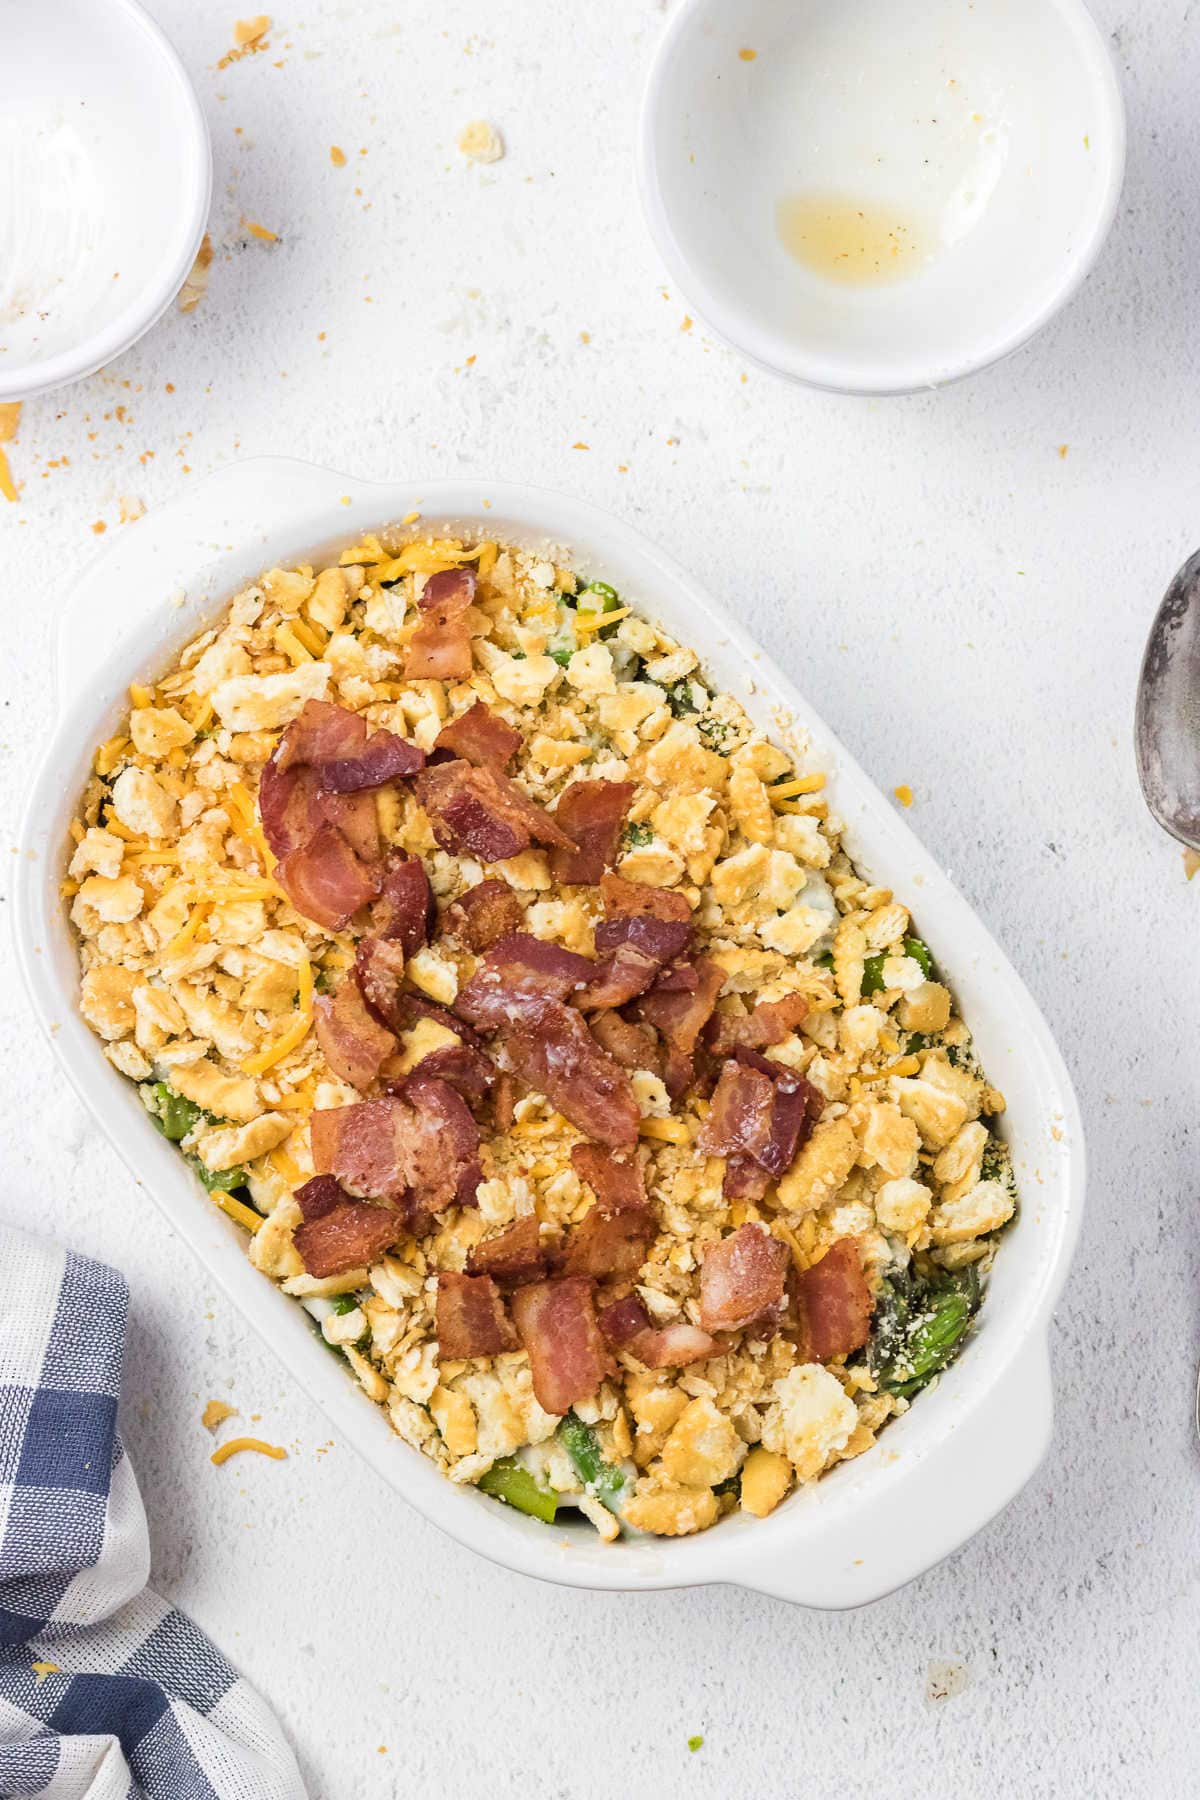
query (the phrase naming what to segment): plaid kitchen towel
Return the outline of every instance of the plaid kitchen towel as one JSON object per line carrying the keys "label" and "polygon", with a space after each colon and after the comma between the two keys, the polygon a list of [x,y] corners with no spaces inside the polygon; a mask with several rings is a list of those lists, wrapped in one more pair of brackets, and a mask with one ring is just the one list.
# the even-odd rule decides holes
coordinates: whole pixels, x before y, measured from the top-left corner
{"label": "plaid kitchen towel", "polygon": [[147,1588],[149,1557],[147,1526],[137,1484],[116,1428],[129,1293],[121,1276],[103,1265],[0,1224],[0,1800],[28,1796],[75,1800],[305,1800],[296,1762],[270,1710],[201,1631]]}

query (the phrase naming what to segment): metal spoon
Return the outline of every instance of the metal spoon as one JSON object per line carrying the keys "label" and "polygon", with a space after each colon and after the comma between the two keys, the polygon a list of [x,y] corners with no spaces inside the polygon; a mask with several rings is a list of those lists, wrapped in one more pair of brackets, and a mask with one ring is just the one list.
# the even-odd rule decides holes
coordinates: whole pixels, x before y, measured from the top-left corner
{"label": "metal spoon", "polygon": [[[1142,792],[1151,814],[1168,833],[1193,850],[1200,850],[1200,555],[1198,551],[1183,565],[1168,588],[1152,625],[1140,673],[1135,714],[1135,751]],[[1195,1427],[1200,1438],[1200,1378],[1198,1374],[1195,1402]]]}
{"label": "metal spoon", "polygon": [[1135,715],[1135,748],[1139,777],[1145,802],[1157,822],[1171,835],[1193,850],[1200,850],[1200,555],[1198,551],[1184,564],[1168,587],[1151,629],[1140,673]]}

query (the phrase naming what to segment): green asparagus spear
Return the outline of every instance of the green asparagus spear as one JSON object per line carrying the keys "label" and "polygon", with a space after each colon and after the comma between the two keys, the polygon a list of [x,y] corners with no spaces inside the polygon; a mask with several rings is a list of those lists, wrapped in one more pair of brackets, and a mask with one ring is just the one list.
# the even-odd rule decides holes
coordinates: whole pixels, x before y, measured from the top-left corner
{"label": "green asparagus spear", "polygon": [[566,1414],[560,1424],[558,1435],[582,1481],[610,1511],[615,1511],[625,1485],[625,1477],[622,1471],[607,1462],[603,1457],[596,1432],[572,1411]]}
{"label": "green asparagus spear", "polygon": [[557,1497],[553,1490],[540,1487],[531,1472],[512,1457],[498,1459],[479,1480],[478,1485],[483,1492],[547,1523],[555,1522],[557,1507]]}

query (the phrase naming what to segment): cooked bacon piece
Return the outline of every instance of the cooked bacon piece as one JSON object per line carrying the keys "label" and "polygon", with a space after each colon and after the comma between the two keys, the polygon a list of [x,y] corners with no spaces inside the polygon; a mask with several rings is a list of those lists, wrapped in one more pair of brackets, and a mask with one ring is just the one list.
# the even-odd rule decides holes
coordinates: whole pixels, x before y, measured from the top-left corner
{"label": "cooked bacon piece", "polygon": [[354,975],[365,1001],[373,1013],[396,1033],[406,1028],[404,1012],[401,1003],[401,987],[406,961],[404,949],[400,941],[369,934],[361,938],[356,946]]}
{"label": "cooked bacon piece", "polygon": [[571,1150],[572,1164],[579,1177],[591,1187],[602,1209],[609,1213],[645,1207],[647,1202],[642,1170],[637,1160],[620,1158],[592,1143],[577,1143]]}
{"label": "cooked bacon piece", "polygon": [[633,1275],[643,1262],[656,1229],[655,1217],[647,1202],[641,1168],[637,1161],[620,1159],[593,1142],[574,1145],[571,1155],[574,1168],[596,1195],[595,1205],[569,1231],[560,1265],[566,1274],[605,1277]]}
{"label": "cooked bacon piece", "polygon": [[646,1306],[636,1294],[631,1294],[602,1308],[598,1315],[598,1323],[605,1338],[616,1348],[629,1348],[640,1334],[653,1328]]}
{"label": "cooked bacon piece", "polygon": [[529,998],[544,997],[562,1000],[583,986],[594,971],[593,961],[531,934],[516,932],[495,942],[455,1000],[455,1010],[481,1030],[497,1030],[516,1017],[523,1002]]}
{"label": "cooked bacon piece", "polygon": [[399,1200],[408,1188],[407,1169],[401,1166],[400,1127],[407,1110],[399,1099],[389,1097],[331,1109],[315,1109],[310,1116],[310,1133],[313,1164],[317,1174],[333,1174],[351,1194]]}
{"label": "cooked bacon piece", "polygon": [[314,1166],[318,1173],[334,1174],[349,1193],[405,1202],[422,1213],[437,1212],[455,1201],[463,1174],[477,1159],[479,1131],[462,1097],[444,1081],[420,1075],[408,1078],[401,1094],[334,1109],[315,1110],[310,1117],[310,1133]]}
{"label": "cooked bacon piece", "polygon": [[404,991],[399,994],[397,1009],[403,1021],[402,1029],[410,1029],[418,1018],[424,1017],[432,1020],[458,1036],[461,1041],[477,1049],[482,1047],[482,1040],[468,1024],[445,1007],[414,991]]}
{"label": "cooked bacon piece", "polygon": [[380,848],[378,818],[374,795],[367,791],[345,794],[321,790],[320,806],[327,822],[341,833],[357,856],[370,866],[378,861]]}
{"label": "cooked bacon piece", "polygon": [[407,647],[404,669],[406,679],[460,680],[470,675],[472,668],[471,639],[466,614],[474,598],[476,576],[470,569],[458,568],[438,572],[428,578],[418,603],[422,616]]}
{"label": "cooked bacon piece", "polygon": [[561,1416],[577,1402],[591,1397],[612,1367],[597,1324],[589,1279],[569,1278],[521,1286],[512,1298],[513,1317],[523,1345],[528,1353],[535,1397],[546,1412]]}
{"label": "cooked bacon piece", "polygon": [[501,1071],[498,1077],[493,1096],[493,1130],[500,1135],[505,1133],[512,1127],[516,1097],[516,1085],[511,1075]]}
{"label": "cooked bacon piece", "polygon": [[361,1202],[349,1201],[294,1229],[293,1241],[308,1273],[319,1278],[334,1276],[372,1262],[397,1240],[404,1228],[403,1221],[393,1210]]}
{"label": "cooked bacon piece", "polygon": [[721,1241],[708,1247],[701,1266],[700,1310],[702,1327],[709,1332],[736,1331],[753,1326],[758,1334],[766,1335],[777,1328],[784,1306],[784,1287],[788,1256],[787,1246],[773,1237],[760,1223],[746,1223]]}
{"label": "cooked bacon piece", "polygon": [[631,1295],[603,1309],[599,1315],[599,1324],[604,1335],[614,1347],[626,1349],[649,1368],[678,1367],[711,1357],[719,1347],[708,1333],[685,1321],[674,1322],[664,1327],[654,1328],[643,1304],[636,1295]]}
{"label": "cooked bacon piece", "polygon": [[722,1057],[732,1054],[738,1046],[760,1051],[782,1041],[802,1023],[809,1011],[808,1001],[800,994],[788,994],[776,1002],[760,1002],[747,1014],[717,1012],[710,1021],[706,1033],[706,1041],[713,1054]]}
{"label": "cooked bacon piece", "polygon": [[723,1194],[729,1199],[738,1198],[758,1200],[766,1195],[772,1180],[771,1174],[750,1156],[741,1152],[734,1152],[727,1156],[722,1186]]}
{"label": "cooked bacon piece", "polygon": [[645,992],[654,982],[661,970],[659,961],[640,950],[633,944],[627,943],[621,945],[599,965],[596,973],[578,995],[576,1002],[584,1011],[610,1010],[623,1005]]}
{"label": "cooked bacon piece", "polygon": [[602,1048],[622,1066],[630,1070],[643,1069],[658,1073],[662,1064],[662,1056],[654,1035],[650,1029],[627,1020],[613,1010],[595,1013],[588,1023],[593,1035]]}
{"label": "cooked bacon piece", "polygon": [[420,1065],[404,1084],[402,1099],[410,1104],[416,1122],[408,1137],[409,1184],[419,1203],[434,1212],[451,1203],[472,1204],[481,1176],[478,1163],[479,1129],[462,1095],[450,1083],[427,1073]]}
{"label": "cooked bacon piece", "polygon": [[483,1180],[482,1164],[478,1160],[474,1160],[463,1168],[459,1176],[454,1196],[455,1204],[464,1208],[478,1207],[477,1191]]}
{"label": "cooked bacon piece", "polygon": [[337,1206],[348,1201],[352,1198],[332,1175],[318,1175],[310,1179],[295,1190],[293,1196],[299,1205],[305,1223],[311,1223],[332,1211]]}
{"label": "cooked bacon piece", "polygon": [[358,754],[342,756],[316,765],[321,786],[328,791],[341,794],[376,788],[389,781],[417,774],[425,765],[425,754],[418,746],[385,729],[377,729],[368,735],[366,724],[358,715],[352,715],[362,727],[362,746]]}
{"label": "cooked bacon piece", "polygon": [[624,946],[634,948],[661,966],[687,951],[691,938],[692,928],[689,920],[662,919],[649,912],[620,914],[607,918],[596,927],[595,938],[597,950],[602,953],[615,951]]}
{"label": "cooked bacon piece", "polygon": [[382,938],[399,941],[407,958],[428,942],[436,917],[436,908],[427,873],[420,859],[392,849],[386,859],[380,894],[372,909],[372,918],[375,929]]}
{"label": "cooked bacon piece", "polygon": [[575,847],[548,812],[536,805],[512,780],[488,767],[478,767],[460,759],[428,766],[417,779],[416,790],[420,802],[429,815],[436,841],[447,852],[472,854],[487,863],[505,860],[528,848],[533,841],[552,846]]}
{"label": "cooked bacon piece", "polygon": [[370,731],[363,717],[338,705],[310,699],[296,720],[286,729],[261,775],[258,804],[268,845],[280,860],[307,844],[324,823],[340,829],[357,853],[369,862],[379,852],[374,800],[366,791],[396,777],[414,774],[424,766],[425,755],[417,746],[386,730]]}
{"label": "cooked bacon piece", "polygon": [[305,766],[289,767],[280,760],[286,736],[286,732],[262,771],[258,794],[259,810],[265,839],[273,855],[281,860],[307,843],[325,819],[315,772]]}
{"label": "cooked bacon piece", "polygon": [[607,873],[600,880],[601,893],[607,917],[648,915],[661,920],[690,921],[691,909],[686,896],[676,891],[628,881],[612,873]]}
{"label": "cooked bacon piece", "polygon": [[480,1105],[497,1080],[497,1069],[482,1051],[464,1043],[443,1046],[430,1052],[419,1061],[412,1073],[418,1075],[435,1077],[453,1087],[468,1104]]}
{"label": "cooked bacon piece", "polygon": [[556,1260],[556,1269],[569,1276],[608,1278],[633,1276],[645,1260],[650,1242],[656,1231],[654,1215],[646,1204],[610,1213],[598,1201],[568,1232],[562,1253]]}
{"label": "cooked bacon piece", "polygon": [[529,1213],[497,1235],[477,1245],[469,1252],[466,1265],[469,1274],[487,1274],[502,1287],[514,1287],[545,1279],[548,1273],[548,1256],[542,1245],[540,1223],[535,1213]]}
{"label": "cooked bacon piece", "polygon": [[640,1114],[629,1075],[601,1049],[577,1011],[552,999],[526,999],[503,1046],[513,1071],[524,1083],[545,1095],[558,1110],[584,1134],[615,1149],[629,1149],[636,1143]]}
{"label": "cooked bacon piece", "polygon": [[435,741],[435,750],[447,750],[452,757],[463,759],[477,766],[489,765],[500,771],[505,770],[522,743],[521,732],[496,715],[482,702],[476,701],[469,709],[442,728]]}
{"label": "cooked bacon piece", "polygon": [[355,712],[334,703],[312,699],[306,702],[296,719],[285,729],[269,761],[280,771],[298,764],[318,768],[346,758],[354,758],[361,750],[367,738],[367,723]]}
{"label": "cooked bacon piece", "polygon": [[615,860],[625,817],[636,790],[633,782],[615,782],[599,779],[573,781],[560,795],[554,816],[560,826],[576,844],[576,849],[557,848],[553,853],[552,870],[556,881],[569,884],[596,884]]}
{"label": "cooked bacon piece", "polygon": [[357,981],[346,977],[339,984],[334,994],[318,996],[314,1006],[316,1036],[326,1060],[336,1074],[361,1091],[379,1076],[383,1063],[398,1049],[395,1036],[378,1022],[368,1009]]}
{"label": "cooked bacon piece", "polygon": [[800,1354],[807,1361],[823,1363],[852,1354],[868,1342],[873,1303],[856,1240],[848,1237],[837,1240],[817,1263],[791,1277],[792,1297],[797,1317],[797,1341]]}
{"label": "cooked bacon piece", "polygon": [[295,849],[277,864],[273,874],[298,912],[329,930],[338,930],[345,926],[356,911],[378,892],[379,874],[358,857],[341,831],[326,823],[304,844]]}
{"label": "cooked bacon piece", "polygon": [[517,1348],[516,1335],[506,1315],[498,1288],[489,1276],[442,1272],[438,1276],[436,1307],[436,1327],[440,1357],[445,1360],[491,1356]]}
{"label": "cooked bacon piece", "polygon": [[756,1179],[746,1165],[749,1159],[776,1180],[784,1174],[819,1117],[824,1102],[818,1091],[794,1070],[741,1047],[723,1066],[710,1109],[697,1140],[698,1147],[709,1154],[727,1156],[725,1194],[758,1197],[768,1184]]}
{"label": "cooked bacon piece", "polygon": [[681,1100],[697,1079],[697,1056],[680,1050],[669,1043],[666,1048],[662,1077],[670,1098],[674,1101]]}
{"label": "cooked bacon piece", "polygon": [[452,934],[459,937],[475,952],[482,953],[502,938],[520,931],[525,918],[524,908],[517,894],[501,878],[486,879],[465,891],[447,910],[446,923]]}
{"label": "cooked bacon piece", "polygon": [[694,1050],[701,1032],[711,1015],[725,979],[725,972],[711,959],[700,956],[691,961],[676,963],[664,970],[653,986],[635,1005],[636,1015],[657,1027],[672,1048],[688,1056]]}

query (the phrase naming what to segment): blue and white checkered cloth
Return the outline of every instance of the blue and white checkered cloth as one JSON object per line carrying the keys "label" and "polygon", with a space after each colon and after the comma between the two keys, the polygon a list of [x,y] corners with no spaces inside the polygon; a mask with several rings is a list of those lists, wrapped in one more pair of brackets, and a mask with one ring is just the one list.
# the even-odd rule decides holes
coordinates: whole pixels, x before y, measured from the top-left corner
{"label": "blue and white checkered cloth", "polygon": [[294,1756],[266,1705],[198,1628],[150,1591],[148,1530],[136,1480],[116,1429],[128,1302],[127,1285],[113,1269],[0,1225],[0,1800],[35,1795],[70,1800],[305,1800]]}

